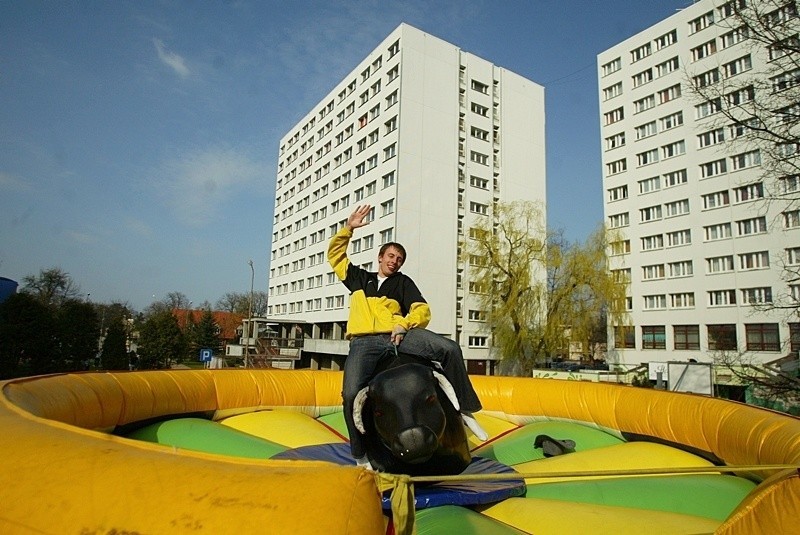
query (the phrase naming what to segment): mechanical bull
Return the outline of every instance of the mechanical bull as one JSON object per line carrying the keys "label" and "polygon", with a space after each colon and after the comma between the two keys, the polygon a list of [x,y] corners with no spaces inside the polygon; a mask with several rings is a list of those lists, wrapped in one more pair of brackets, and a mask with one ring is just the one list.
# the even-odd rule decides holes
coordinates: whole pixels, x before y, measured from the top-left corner
{"label": "mechanical bull", "polygon": [[367,386],[357,394],[354,404],[354,419],[356,426],[363,435],[368,459],[374,469],[383,472],[412,475],[453,475],[461,473],[471,462],[465,428],[459,410],[459,404],[452,386],[443,375],[432,369],[428,361],[402,354],[379,368]]}

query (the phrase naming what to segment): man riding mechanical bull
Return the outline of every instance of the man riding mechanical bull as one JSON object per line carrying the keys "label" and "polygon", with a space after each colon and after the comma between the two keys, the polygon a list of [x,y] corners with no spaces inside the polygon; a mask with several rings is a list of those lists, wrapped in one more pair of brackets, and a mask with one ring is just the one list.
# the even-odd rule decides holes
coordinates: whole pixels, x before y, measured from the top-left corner
{"label": "man riding mechanical bull", "polygon": [[[399,271],[407,257],[403,246],[394,242],[385,243],[378,252],[378,272],[369,272],[351,263],[347,255],[348,245],[355,229],[370,224],[366,219],[371,209],[370,204],[356,207],[343,227],[329,242],[328,259],[338,277],[350,291],[350,309],[346,335],[350,342],[349,353],[344,366],[343,397],[344,416],[350,439],[351,452],[358,465],[383,471],[386,467],[370,449],[369,434],[377,431],[366,428],[360,414],[354,419],[354,408],[359,395],[358,409],[364,408],[365,398],[371,398],[369,421],[378,426],[375,404],[382,392],[396,388],[395,397],[405,391],[407,383],[424,383],[431,388],[425,379],[384,378],[379,385],[369,384],[378,369],[387,367],[386,356],[400,354],[428,362],[431,366],[430,377],[436,378],[436,388],[444,388],[424,397],[418,405],[423,404],[442,392],[454,400],[448,401],[460,414],[463,425],[459,424],[462,434],[464,424],[483,442],[488,436],[472,415],[483,408],[467,375],[460,344],[426,329],[431,317],[429,306],[412,279]],[[405,443],[432,440],[409,428],[392,430],[398,435],[387,446],[398,455],[402,455]],[[418,407],[412,413],[426,412]],[[400,372],[392,371],[392,378]]]}

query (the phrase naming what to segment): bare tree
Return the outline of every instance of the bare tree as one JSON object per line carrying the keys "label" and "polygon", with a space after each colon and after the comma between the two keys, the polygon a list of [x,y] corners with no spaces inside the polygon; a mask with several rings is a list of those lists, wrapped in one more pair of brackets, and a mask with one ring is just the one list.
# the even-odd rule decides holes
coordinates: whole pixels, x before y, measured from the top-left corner
{"label": "bare tree", "polygon": [[28,275],[23,278],[23,286],[22,291],[35,296],[42,304],[59,306],[64,302],[71,299],[78,299],[80,294],[80,287],[76,284],[68,273],[58,267],[54,267],[45,270],[41,270],[38,276]]}

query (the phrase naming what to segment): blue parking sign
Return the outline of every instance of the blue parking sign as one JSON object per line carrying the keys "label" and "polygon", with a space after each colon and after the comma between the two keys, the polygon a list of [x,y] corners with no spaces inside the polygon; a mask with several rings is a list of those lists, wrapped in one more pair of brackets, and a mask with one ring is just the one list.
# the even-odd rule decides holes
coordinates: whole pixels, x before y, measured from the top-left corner
{"label": "blue parking sign", "polygon": [[213,354],[213,350],[208,348],[205,348],[200,350],[200,356],[199,360],[202,362],[209,362],[212,360]]}

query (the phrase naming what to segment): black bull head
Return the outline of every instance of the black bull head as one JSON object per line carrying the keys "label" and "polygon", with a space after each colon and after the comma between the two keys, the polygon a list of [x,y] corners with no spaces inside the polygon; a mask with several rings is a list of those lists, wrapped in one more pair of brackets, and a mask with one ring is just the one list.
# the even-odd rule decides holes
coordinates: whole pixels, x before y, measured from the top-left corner
{"label": "black bull head", "polygon": [[354,420],[359,430],[365,437],[366,452],[372,466],[379,471],[412,475],[449,475],[461,473],[471,462],[466,435],[453,387],[445,377],[424,364],[414,363],[400,363],[377,373],[366,387],[359,392],[354,403]]}

